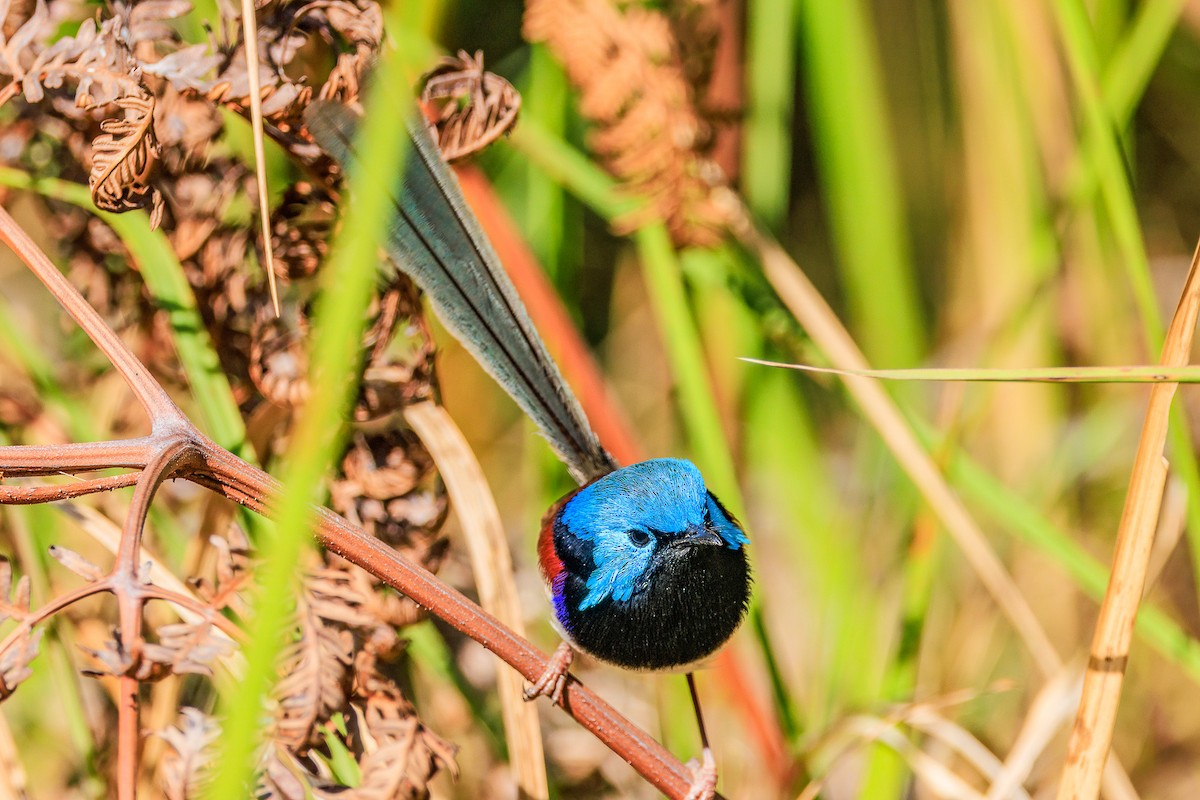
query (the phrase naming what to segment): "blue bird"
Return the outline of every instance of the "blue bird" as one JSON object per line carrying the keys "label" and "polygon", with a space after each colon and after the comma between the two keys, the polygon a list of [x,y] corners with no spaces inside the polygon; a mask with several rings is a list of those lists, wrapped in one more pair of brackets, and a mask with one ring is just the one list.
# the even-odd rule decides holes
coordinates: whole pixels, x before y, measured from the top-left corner
{"label": "blue bird", "polygon": [[683,459],[656,459],[625,467],[599,478],[558,502],[546,515],[539,541],[539,564],[550,589],[557,626],[576,648],[605,661],[630,669],[689,671],[719,648],[739,626],[749,602],[750,582],[746,534],[706,486],[696,466]]}
{"label": "blue bird", "polygon": [[[749,541],[739,524],[707,488],[698,469],[686,460],[662,458],[620,468],[603,447],[546,349],[499,260],[467,205],[423,118],[408,125],[412,146],[403,175],[393,180],[394,216],[387,243],[389,258],[424,290],[444,323],[532,419],[581,487],[557,502],[545,515],[538,546],[539,564],[550,590],[556,626],[565,637],[545,674],[526,691],[526,700],[547,694],[560,705],[574,648],[627,669],[687,671],[705,756],[687,798],[693,800],[714,795],[717,769],[708,743],[690,670],[718,650],[740,625],[749,603],[751,579],[746,549]],[[357,168],[352,138],[358,118],[344,106],[320,101],[309,106],[304,119],[315,142],[345,168]]]}

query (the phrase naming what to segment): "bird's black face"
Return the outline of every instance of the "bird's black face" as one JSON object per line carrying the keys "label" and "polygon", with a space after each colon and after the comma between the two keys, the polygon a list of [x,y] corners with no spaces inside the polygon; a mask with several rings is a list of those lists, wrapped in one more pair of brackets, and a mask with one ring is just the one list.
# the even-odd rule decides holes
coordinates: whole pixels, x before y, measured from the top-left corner
{"label": "bird's black face", "polygon": [[585,609],[581,608],[589,592],[587,575],[568,572],[563,590],[567,615],[563,625],[580,648],[604,660],[632,669],[670,669],[697,662],[712,654],[733,634],[743,618],[750,596],[750,571],[744,548],[733,549],[711,543],[692,543],[659,534],[652,545],[656,548],[648,569],[642,574],[628,600],[605,599]]}
{"label": "bird's black face", "polygon": [[558,618],[576,646],[602,659],[632,669],[664,669],[680,667],[706,658],[729,638],[743,619],[750,595],[750,572],[745,548],[746,536],[729,514],[705,488],[694,467],[686,462],[663,459],[625,468],[580,491],[565,504],[554,519],[553,546],[564,568],[551,585]]}

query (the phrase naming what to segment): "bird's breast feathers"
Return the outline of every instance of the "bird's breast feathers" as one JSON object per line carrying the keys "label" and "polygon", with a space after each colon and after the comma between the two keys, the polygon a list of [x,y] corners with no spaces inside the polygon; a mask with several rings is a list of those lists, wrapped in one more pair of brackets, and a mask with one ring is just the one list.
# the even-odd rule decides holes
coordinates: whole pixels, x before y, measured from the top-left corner
{"label": "bird's breast feathers", "polygon": [[544,518],[538,546],[540,567],[550,590],[557,626],[577,648],[610,662],[632,669],[673,669],[705,659],[727,640],[743,618],[749,597],[750,578],[745,534],[716,498],[707,492],[696,468],[687,461],[660,459],[623,468],[587,485],[554,505]]}

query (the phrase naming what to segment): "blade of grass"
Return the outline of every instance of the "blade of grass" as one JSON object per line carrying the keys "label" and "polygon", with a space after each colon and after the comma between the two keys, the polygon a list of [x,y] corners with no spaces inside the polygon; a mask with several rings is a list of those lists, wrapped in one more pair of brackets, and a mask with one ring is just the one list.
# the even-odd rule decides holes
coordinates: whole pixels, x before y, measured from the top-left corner
{"label": "blade of grass", "polygon": [[[1160,0],[1145,5],[1103,76],[1109,81],[1099,87],[1100,68],[1085,8],[1076,0],[1056,0],[1054,6],[1068,63],[1084,113],[1085,126],[1079,156],[1068,185],[1075,210],[1094,214],[1098,231],[1111,228],[1120,261],[1133,288],[1148,352],[1161,352],[1163,345],[1163,326],[1157,305],[1133,196],[1115,132],[1124,128],[1154,65],[1159,59],[1180,10],[1174,7],[1174,0]],[[1174,466],[1192,497],[1200,496],[1200,468],[1191,441],[1190,426],[1181,409],[1174,410],[1169,435]],[[1189,503],[1187,532],[1197,583],[1200,592],[1200,503]],[[1092,202],[1093,186],[1098,184],[1100,208]],[[1125,82],[1120,81],[1121,70],[1129,71]]]}
{"label": "blade of grass", "polygon": [[[949,478],[976,507],[1062,568],[1085,594],[1098,602],[1103,598],[1109,575],[1109,569],[1053,523],[1027,500],[1010,489],[960,451],[949,463]],[[1145,604],[1139,611],[1135,630],[1140,637],[1166,660],[1177,665],[1193,680],[1200,683],[1200,642],[1190,636],[1166,613],[1153,605]],[[926,442],[933,438],[932,430],[924,429],[919,433]]]}
{"label": "blade of grass", "polygon": [[266,159],[264,143],[264,128],[259,68],[258,41],[254,0],[241,0],[241,22],[246,60],[254,151],[254,164],[259,198],[260,226],[265,260],[264,269],[267,276],[271,300],[276,318],[281,314],[275,273],[271,231]]}
{"label": "blade of grass", "polygon": [[[1048,678],[1057,672],[1061,662],[1056,650],[1028,604],[998,558],[983,532],[920,443],[894,401],[873,381],[853,376],[844,376],[843,382],[863,414],[881,436],[951,535],[989,593],[1024,641],[1039,671]],[[828,357],[841,368],[866,369],[868,364],[852,338],[804,274],[778,244],[748,227],[738,232],[744,243],[761,260],[765,274],[782,299]]]}
{"label": "blade of grass", "polygon": [[818,171],[826,193],[827,213],[839,258],[850,315],[857,337],[871,360],[905,366],[917,363],[925,352],[926,338],[910,255],[902,193],[894,157],[873,29],[863,0],[829,3],[822,0],[804,0],[800,3],[809,113],[814,135]]}
{"label": "blade of grass", "polygon": [[[409,49],[398,49],[388,54],[378,68],[365,103],[366,111],[358,137],[358,149],[370,170],[350,170],[348,191],[354,198],[354,213],[346,215],[322,272],[322,291],[316,308],[311,345],[310,399],[298,418],[285,461],[276,533],[261,548],[252,630],[246,650],[247,669],[242,681],[224,698],[225,720],[218,767],[204,797],[221,800],[246,794],[262,737],[264,701],[274,680],[277,659],[292,606],[301,556],[311,541],[312,503],[342,438],[347,412],[354,393],[367,303],[376,280],[378,254],[391,210],[388,184],[373,175],[399,175],[407,152],[401,87],[414,85],[418,69]],[[398,33],[405,30],[429,31],[436,19],[440,3],[394,6],[386,14],[386,30]]]}
{"label": "blade of grass", "polygon": [[1129,383],[1200,383],[1200,367],[1186,366],[1173,367],[1163,366],[1068,367],[995,369],[989,368],[920,368],[895,370],[881,369],[853,370],[776,362],[753,358],[742,358],[745,362],[813,373],[860,377],[892,381],[989,382],[1068,383],[1124,384]]}
{"label": "blade of grass", "polygon": [[[1161,58],[1171,34],[1177,25],[1187,0],[1148,0],[1136,6],[1136,16],[1118,43],[1112,56],[1104,66],[1101,89],[1107,112],[1119,129],[1123,128],[1128,122],[1149,81],[1150,77]],[[1086,153],[1088,149],[1086,145],[1081,150]]]}
{"label": "blade of grass", "polygon": [[746,9],[746,116],[742,125],[743,135],[741,184],[748,204],[769,228],[776,229],[784,222],[788,210],[791,176],[792,122],[795,67],[796,0],[750,0]]}

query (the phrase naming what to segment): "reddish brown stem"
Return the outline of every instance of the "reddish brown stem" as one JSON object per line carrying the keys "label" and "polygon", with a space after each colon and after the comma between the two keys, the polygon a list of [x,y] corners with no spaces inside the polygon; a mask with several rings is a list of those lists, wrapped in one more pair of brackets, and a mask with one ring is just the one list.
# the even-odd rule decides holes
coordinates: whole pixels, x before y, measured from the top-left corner
{"label": "reddish brown stem", "polygon": [[91,443],[76,443],[45,446],[9,446],[4,448],[5,457],[2,475],[9,477],[50,475],[86,472],[112,468],[143,469],[160,445],[160,441],[154,437]]}
{"label": "reddish brown stem", "polygon": [[56,502],[101,492],[109,491],[134,485],[138,479],[138,473],[129,473],[120,475],[79,481],[75,483],[29,487],[0,485],[0,504],[10,504],[17,505]]}

